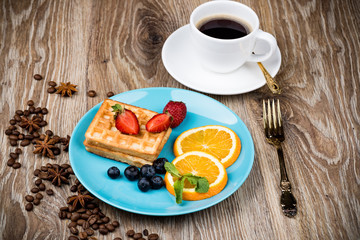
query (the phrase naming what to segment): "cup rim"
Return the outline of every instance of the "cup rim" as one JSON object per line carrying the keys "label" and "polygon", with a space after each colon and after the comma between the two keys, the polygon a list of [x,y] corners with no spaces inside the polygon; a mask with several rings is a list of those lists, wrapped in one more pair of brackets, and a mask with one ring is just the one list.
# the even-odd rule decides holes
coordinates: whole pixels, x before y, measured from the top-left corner
{"label": "cup rim", "polygon": [[[255,34],[255,33],[259,28],[259,19],[255,11],[248,6],[239,2],[229,1],[209,1],[211,2],[207,2],[200,5],[194,9],[190,16],[190,24],[191,28],[195,29],[196,33],[200,36],[208,40],[215,41],[213,42],[232,43],[240,40],[244,40],[250,37]],[[208,36],[201,32],[196,26],[194,22],[194,14],[195,14],[202,8],[208,5],[215,5],[218,4],[240,5],[245,8],[253,14],[256,18],[256,22],[254,27],[251,32],[247,35],[243,37],[234,39],[220,39]]]}

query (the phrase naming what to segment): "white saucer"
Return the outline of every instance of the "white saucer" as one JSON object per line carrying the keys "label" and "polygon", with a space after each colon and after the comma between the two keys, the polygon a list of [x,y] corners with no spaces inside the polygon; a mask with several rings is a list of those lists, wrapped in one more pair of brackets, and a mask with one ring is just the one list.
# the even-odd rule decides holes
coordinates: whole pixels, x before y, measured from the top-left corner
{"label": "white saucer", "polygon": [[[190,34],[190,25],[185,25],[174,32],[168,37],[162,49],[162,60],[165,67],[171,76],[179,82],[190,88],[206,93],[222,95],[229,95],[240,94],[252,91],[261,87],[266,83],[265,79],[259,67],[256,63],[246,63],[236,70],[230,73],[223,74],[213,72],[202,67],[200,63],[195,60],[193,46]],[[281,63],[281,54],[278,47],[274,54],[267,60],[263,62],[263,64],[273,78],[279,70]]]}

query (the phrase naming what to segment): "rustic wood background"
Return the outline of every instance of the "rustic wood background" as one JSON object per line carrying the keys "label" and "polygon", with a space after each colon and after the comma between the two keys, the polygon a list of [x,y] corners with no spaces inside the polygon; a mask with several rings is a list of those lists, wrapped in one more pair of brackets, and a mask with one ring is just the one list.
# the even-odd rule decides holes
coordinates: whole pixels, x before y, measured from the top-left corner
{"label": "rustic wood background", "polygon": [[[273,97],[266,87],[247,94],[231,96],[210,96],[228,106],[240,116],[248,127],[254,139],[256,152],[253,168],[247,180],[235,194],[213,207],[196,213],[174,217],[149,217],[126,212],[101,203],[102,210],[111,218],[120,221],[121,227],[105,238],[110,240],[115,236],[124,237],[127,230],[132,228],[139,232],[146,228],[161,235],[162,239],[360,239],[360,93],[360,0],[300,0],[294,1],[272,0],[240,0],[255,10],[259,15],[262,29],[271,33],[277,38],[283,61],[280,71],[276,78],[283,88],[283,94],[279,97],[282,102],[285,125],[286,140],[284,144],[285,158],[294,193],[298,200],[299,214],[293,219],[284,217],[279,207],[279,169],[276,151],[265,141],[262,129],[262,99]],[[61,1],[29,0],[0,0],[0,131],[1,156],[0,169],[0,239],[65,239],[69,234],[66,221],[57,217],[58,207],[65,205],[65,196],[70,194],[69,187],[56,189],[55,197],[48,197],[32,213],[24,210],[24,197],[33,186],[33,170],[53,160],[33,156],[30,147],[26,148],[20,160],[22,167],[16,171],[5,164],[12,149],[4,132],[16,109],[24,109],[27,101],[32,98],[38,106],[46,106],[51,111],[46,117],[48,128],[62,136],[71,134],[79,119],[92,107],[105,98],[108,91],[119,93],[134,89],[148,87],[167,87],[186,88],[173,79],[166,71],[161,60],[161,49],[166,38],[178,28],[188,23],[191,11],[203,1],[186,0],[176,1],[150,0],[108,1],[68,0]],[[46,93],[47,81],[64,82],[70,81],[78,86],[79,92],[72,98],[62,98],[58,95]],[[85,94],[91,89],[95,89],[99,96],[91,99]],[[56,162],[69,163],[67,154],[62,154]],[[46,79],[36,82],[32,76],[38,72]]]}

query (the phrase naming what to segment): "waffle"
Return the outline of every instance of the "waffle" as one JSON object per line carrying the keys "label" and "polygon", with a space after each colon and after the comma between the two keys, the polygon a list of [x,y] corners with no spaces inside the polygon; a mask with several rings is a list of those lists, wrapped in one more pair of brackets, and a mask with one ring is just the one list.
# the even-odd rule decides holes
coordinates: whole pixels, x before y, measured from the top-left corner
{"label": "waffle", "polygon": [[[123,103],[108,99],[106,99],[101,106],[90,125],[85,134],[85,139],[84,144],[87,150],[99,155],[128,163],[134,165],[133,163],[141,164],[140,158],[150,164],[157,158],[169,137],[171,132],[171,128],[160,133],[151,133],[146,130],[145,125],[153,116],[157,114],[156,112]],[[138,135],[131,135],[123,134],[115,128],[114,114],[111,107],[116,104],[119,104],[132,111],[137,116],[140,127],[140,131]]]}

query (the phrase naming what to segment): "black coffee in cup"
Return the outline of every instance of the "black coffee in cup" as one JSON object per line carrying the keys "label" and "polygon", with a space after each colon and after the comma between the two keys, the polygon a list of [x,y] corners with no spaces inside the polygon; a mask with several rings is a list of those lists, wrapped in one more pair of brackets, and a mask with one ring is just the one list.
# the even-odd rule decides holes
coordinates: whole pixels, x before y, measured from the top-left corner
{"label": "black coffee in cup", "polygon": [[198,24],[198,29],[203,33],[208,36],[215,38],[222,39],[234,39],[241,38],[249,34],[251,31],[247,24],[241,21],[241,20],[223,17],[221,16],[222,17],[210,18],[206,20],[200,21],[200,24]]}

